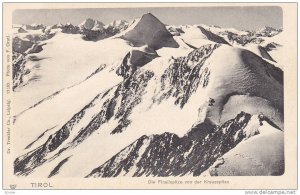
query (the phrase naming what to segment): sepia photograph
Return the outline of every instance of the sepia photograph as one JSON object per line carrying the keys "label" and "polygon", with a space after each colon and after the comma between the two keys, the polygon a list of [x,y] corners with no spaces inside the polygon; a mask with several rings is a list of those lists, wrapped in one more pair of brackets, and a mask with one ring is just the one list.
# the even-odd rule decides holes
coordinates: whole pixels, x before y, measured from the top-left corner
{"label": "sepia photograph", "polygon": [[[27,3],[7,4],[3,8],[9,16],[3,24],[4,78],[4,92],[3,107],[4,117],[3,142],[4,164],[4,188],[38,189],[49,188],[55,189],[142,188],[204,188],[208,189],[229,188],[277,188],[286,189],[297,188],[297,151],[296,87],[297,65],[296,4],[186,4],[103,4],[91,4]],[[259,185],[259,181],[271,181],[267,184]],[[108,185],[100,184],[113,181]]]}

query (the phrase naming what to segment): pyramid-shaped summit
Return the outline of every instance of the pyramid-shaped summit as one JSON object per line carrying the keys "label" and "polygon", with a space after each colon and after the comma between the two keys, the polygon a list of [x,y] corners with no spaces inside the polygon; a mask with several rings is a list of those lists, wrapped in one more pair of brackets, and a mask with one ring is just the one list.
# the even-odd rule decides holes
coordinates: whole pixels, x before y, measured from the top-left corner
{"label": "pyramid-shaped summit", "polygon": [[150,47],[154,49],[158,49],[162,47],[178,47],[178,45],[163,23],[153,15],[151,13],[147,13],[142,16],[135,24],[132,24],[135,26],[130,27],[126,33],[124,34],[122,38],[129,41],[135,45],[136,46],[148,45]]}

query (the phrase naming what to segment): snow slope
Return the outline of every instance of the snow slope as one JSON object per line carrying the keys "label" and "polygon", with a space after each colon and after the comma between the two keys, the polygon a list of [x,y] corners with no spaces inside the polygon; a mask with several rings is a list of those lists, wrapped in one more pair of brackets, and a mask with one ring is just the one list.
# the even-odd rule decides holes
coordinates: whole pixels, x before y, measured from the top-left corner
{"label": "snow slope", "polygon": [[258,134],[251,138],[246,140],[220,158],[223,160],[222,165],[213,165],[209,170],[210,174],[214,176],[229,176],[234,175],[241,176],[250,175],[248,176],[275,175],[282,175],[284,172],[284,139],[283,132],[276,129],[266,122],[262,122],[262,125],[258,124],[258,121],[254,119],[258,116],[253,116],[249,125],[253,126],[251,129],[255,129]]}
{"label": "snow slope", "polygon": [[[31,67],[31,74],[27,75],[30,81],[27,85],[23,86],[21,90],[17,90],[14,94],[15,109],[14,113],[18,113],[26,109],[46,97],[51,95],[55,92],[70,86],[83,80],[98,68],[102,64],[111,64],[116,61],[121,59],[130,49],[124,40],[118,39],[107,39],[97,42],[89,42],[82,40],[81,35],[77,34],[76,35],[70,34],[58,33],[53,38],[42,42],[44,44],[43,49],[40,53],[28,55],[26,65],[27,67]],[[29,96],[25,94],[32,94]]]}

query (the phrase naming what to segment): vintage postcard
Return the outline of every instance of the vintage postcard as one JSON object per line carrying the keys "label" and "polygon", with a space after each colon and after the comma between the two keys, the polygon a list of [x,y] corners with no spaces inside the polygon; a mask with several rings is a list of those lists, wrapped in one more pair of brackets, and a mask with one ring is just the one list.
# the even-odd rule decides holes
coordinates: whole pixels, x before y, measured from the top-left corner
{"label": "vintage postcard", "polygon": [[297,9],[297,3],[102,3],[3,3],[3,189],[297,189]]}

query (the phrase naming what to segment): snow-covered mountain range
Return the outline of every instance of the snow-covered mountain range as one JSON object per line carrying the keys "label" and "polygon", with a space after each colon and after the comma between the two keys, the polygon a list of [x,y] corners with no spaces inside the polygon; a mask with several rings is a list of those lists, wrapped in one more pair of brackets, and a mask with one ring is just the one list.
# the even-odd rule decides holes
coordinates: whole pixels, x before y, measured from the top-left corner
{"label": "snow-covered mountain range", "polygon": [[14,130],[18,144],[15,151],[14,172],[16,176],[39,177],[77,177],[164,176],[272,175],[280,175],[284,173],[284,110],[283,83],[284,57],[282,53],[284,30],[267,27],[254,31],[249,31],[203,25],[166,25],[150,13],[129,22],[119,20],[106,25],[97,20],[87,19],[77,26],[69,23],[50,26],[39,25],[14,25],[13,48]]}

